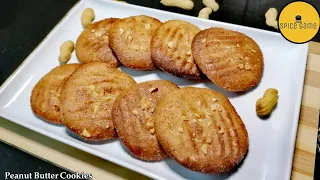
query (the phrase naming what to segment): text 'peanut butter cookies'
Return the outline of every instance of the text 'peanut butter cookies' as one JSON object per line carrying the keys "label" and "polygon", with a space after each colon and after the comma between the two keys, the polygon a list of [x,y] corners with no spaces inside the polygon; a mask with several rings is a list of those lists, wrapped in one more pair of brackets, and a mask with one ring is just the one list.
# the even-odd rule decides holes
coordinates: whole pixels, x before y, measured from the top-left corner
{"label": "text 'peanut butter cookies'", "polygon": [[200,32],[194,37],[192,47],[192,52],[196,63],[204,74],[213,82],[226,90],[236,92],[245,91],[255,86],[259,83],[262,76],[264,63],[263,62],[263,56],[259,47],[255,41],[249,37],[241,33],[234,31],[221,28],[210,28]]}
{"label": "text 'peanut butter cookies'", "polygon": [[150,42],[153,35],[155,31],[162,23],[158,20],[154,18],[147,16],[140,15],[142,16],[134,16],[122,19],[117,21],[114,26],[110,32],[110,43],[111,47],[114,51],[121,63],[127,67],[139,70],[152,70],[156,68],[151,58],[150,47]]}
{"label": "text 'peanut butter cookies'", "polygon": [[76,45],[76,54],[80,62],[85,63],[96,62],[100,62],[107,63],[111,67],[117,67],[120,63],[112,51],[109,44],[109,31],[113,25],[118,19],[114,18],[109,18],[94,23],[89,25],[80,35],[77,40]]}
{"label": "text 'peanut butter cookies'", "polygon": [[191,79],[201,79],[201,74],[196,64],[195,63],[192,55],[191,46],[193,38],[200,30],[197,26],[180,20],[171,20],[164,23],[156,32],[152,39],[151,44],[151,52],[154,63],[161,69],[164,71],[172,74],[179,77],[183,77]]}
{"label": "text 'peanut butter cookies'", "polygon": [[225,96],[217,92],[208,89],[187,87],[172,92],[160,100],[156,108],[155,123],[156,134],[160,143],[167,153],[179,163],[189,169],[204,173],[222,173],[227,172],[234,168],[244,157],[248,149],[248,135],[245,126],[233,106]]}
{"label": "text 'peanut butter cookies'", "polygon": [[85,139],[94,140],[100,140],[109,139],[117,136],[112,121],[112,107],[117,96],[123,91],[135,84],[134,79],[127,74],[120,71],[120,70],[111,68],[105,63],[88,63],[80,66],[70,77],[65,83],[62,89],[60,99],[61,103],[62,121],[69,129]]}
{"label": "text 'peanut butter cookies'", "polygon": [[117,99],[113,107],[113,121],[119,137],[123,143],[129,150],[133,155],[140,159],[148,161],[155,161],[160,160],[168,156],[167,155],[159,143],[155,134],[154,123],[154,111],[158,101],[165,95],[174,90],[178,89],[178,86],[174,84],[169,81],[161,80],[156,80],[140,83],[134,86],[120,95]]}
{"label": "text 'peanut butter cookies'", "polygon": [[61,124],[60,99],[59,101],[60,93],[61,89],[66,79],[68,79],[71,74],[78,68],[79,64],[64,64],[66,65],[61,65],[53,69],[48,73],[40,79],[40,80],[35,86],[32,91],[30,100],[32,111],[40,117],[52,123]]}

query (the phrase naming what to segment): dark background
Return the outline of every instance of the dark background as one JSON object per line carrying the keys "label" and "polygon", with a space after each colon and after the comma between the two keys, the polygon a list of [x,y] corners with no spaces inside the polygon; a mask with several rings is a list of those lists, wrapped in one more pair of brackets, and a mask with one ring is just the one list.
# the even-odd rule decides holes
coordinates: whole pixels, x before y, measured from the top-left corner
{"label": "dark background", "polygon": [[[0,84],[2,84],[9,76],[24,60],[43,39],[77,1],[75,0],[0,0]],[[265,20],[264,13],[271,7],[275,7],[279,11],[288,3],[293,1],[287,0],[218,0],[220,8],[216,13],[212,13],[210,19],[258,28],[273,31],[275,30],[265,25]],[[58,173],[65,171],[44,161],[38,159],[10,146],[0,142],[0,179],[2,179],[4,171],[24,173],[38,171],[43,173],[47,172],[54,173]],[[160,0],[126,0],[130,3],[189,15],[197,16],[200,9],[203,7],[202,0],[193,0],[195,3],[195,7],[192,11],[187,11],[176,8],[165,7],[160,4]],[[320,179],[320,163],[317,157],[315,175],[315,179]],[[320,0],[309,0],[316,8],[320,9]],[[312,40],[320,42],[320,33]]]}

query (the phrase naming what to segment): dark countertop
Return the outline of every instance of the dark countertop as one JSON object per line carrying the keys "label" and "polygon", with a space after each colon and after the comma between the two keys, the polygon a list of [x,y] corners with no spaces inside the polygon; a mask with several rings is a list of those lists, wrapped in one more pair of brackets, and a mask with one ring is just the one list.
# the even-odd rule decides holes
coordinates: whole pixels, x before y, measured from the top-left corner
{"label": "dark countertop", "polygon": [[[2,84],[44,38],[66,13],[77,1],[75,0],[1,0],[0,5],[0,84]],[[279,10],[286,4],[293,0],[267,0],[263,1],[253,0],[218,0],[220,8],[217,12],[212,14],[210,19],[253,27],[263,29],[274,31],[273,29],[265,25],[264,13],[271,7],[275,7]],[[38,171],[43,173],[47,172],[58,173],[65,171],[57,167],[23,152],[15,148],[0,142],[0,170],[3,175],[4,171],[24,173]],[[193,11],[186,11],[175,8],[168,8],[161,5],[159,0],[126,0],[130,3],[150,7],[191,15],[197,16],[199,10],[203,7],[200,0],[196,3]],[[320,168],[319,155],[317,155],[315,175],[315,179],[320,179]],[[307,0],[316,7],[320,7],[320,0]],[[312,40],[320,42],[320,33]]]}
{"label": "dark countertop", "polygon": [[[76,2],[76,0],[1,0],[0,3],[0,80],[1,85],[10,75],[24,60],[56,25],[65,14]],[[42,173],[60,173],[66,171],[62,169],[21,151],[4,143],[0,142],[0,179],[4,179],[4,172],[19,173],[28,173],[36,171]]]}

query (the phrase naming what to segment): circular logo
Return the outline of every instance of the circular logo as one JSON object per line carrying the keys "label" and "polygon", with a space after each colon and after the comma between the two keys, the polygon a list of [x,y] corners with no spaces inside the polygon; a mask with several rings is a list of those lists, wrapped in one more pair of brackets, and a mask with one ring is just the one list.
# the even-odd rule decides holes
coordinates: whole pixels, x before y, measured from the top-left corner
{"label": "circular logo", "polygon": [[306,2],[300,1],[290,3],[284,7],[280,13],[279,17],[278,24],[280,31],[284,38],[291,42],[300,44],[305,43],[309,41],[316,36],[319,30],[320,19],[319,14],[314,6]]}

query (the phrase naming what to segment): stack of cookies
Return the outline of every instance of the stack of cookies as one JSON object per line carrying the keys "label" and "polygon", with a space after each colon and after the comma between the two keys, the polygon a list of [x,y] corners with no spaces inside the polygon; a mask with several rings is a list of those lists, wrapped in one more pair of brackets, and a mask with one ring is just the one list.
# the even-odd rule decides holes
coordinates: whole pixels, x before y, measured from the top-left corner
{"label": "stack of cookies", "polygon": [[89,25],[80,35],[76,43],[76,54],[81,64],[66,64],[58,66],[42,77],[32,90],[30,101],[33,113],[49,122],[64,125],[83,139],[95,141],[100,140],[105,140],[118,137],[134,157],[146,161],[157,161],[171,157],[184,166],[192,170],[204,173],[223,173],[229,171],[239,164],[245,156],[248,150],[248,134],[244,124],[233,106],[224,95],[215,91],[203,88],[187,87],[181,88],[172,82],[164,80],[155,80],[138,83],[129,75],[117,69],[120,64],[138,70],[149,70],[160,69],[175,76],[191,79],[202,79],[206,76],[217,85],[228,91],[238,92],[247,90],[257,85],[261,78],[263,67],[263,57],[259,46],[249,37],[241,33],[221,28],[213,28],[202,30],[190,23],[179,20],[171,20],[163,23],[156,19],[148,16],[135,16],[121,19],[113,18],[105,19]]}

